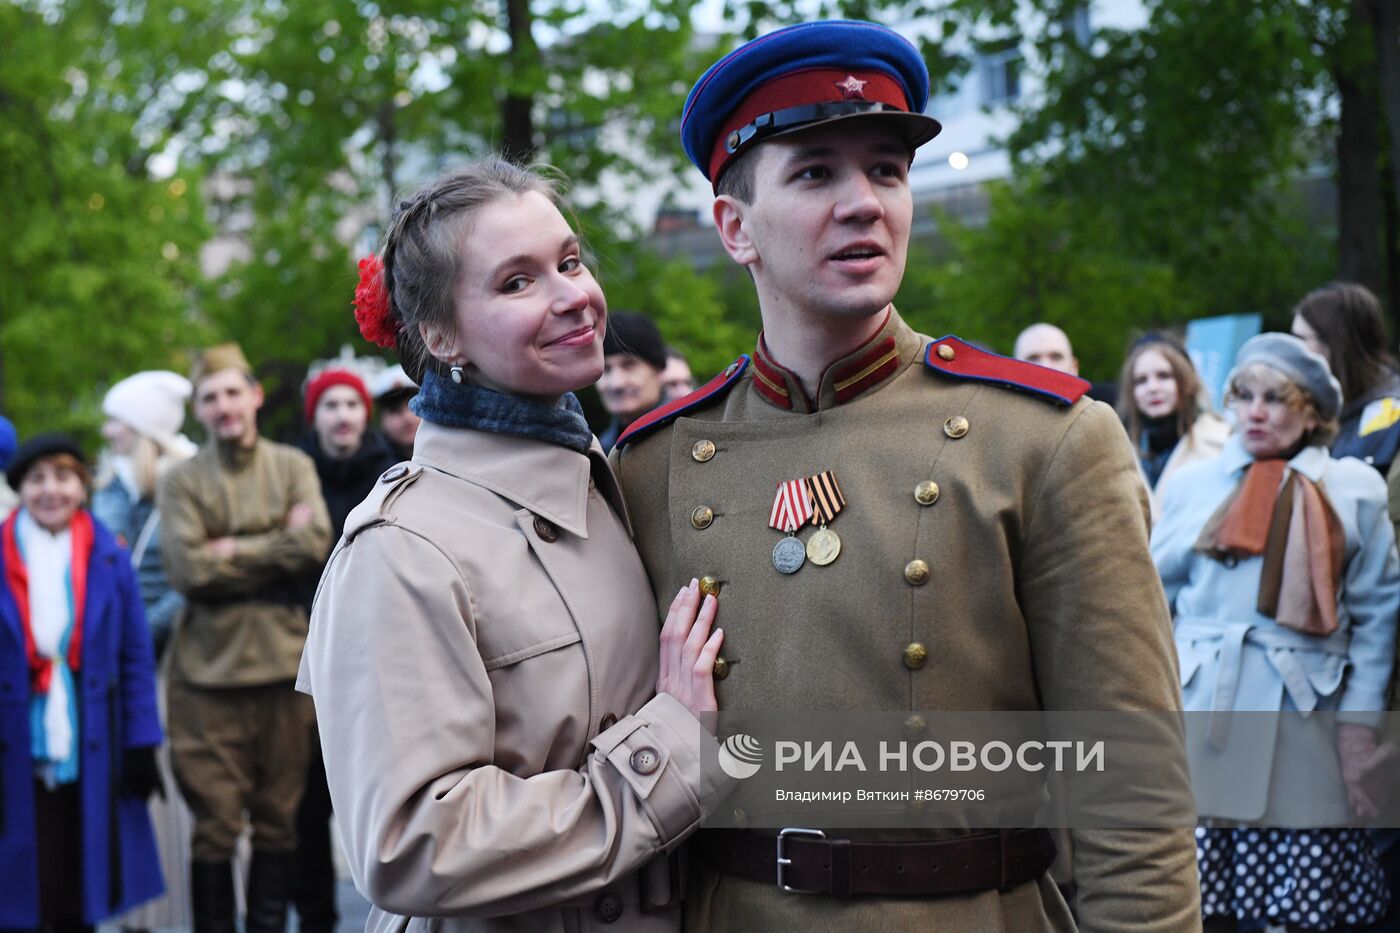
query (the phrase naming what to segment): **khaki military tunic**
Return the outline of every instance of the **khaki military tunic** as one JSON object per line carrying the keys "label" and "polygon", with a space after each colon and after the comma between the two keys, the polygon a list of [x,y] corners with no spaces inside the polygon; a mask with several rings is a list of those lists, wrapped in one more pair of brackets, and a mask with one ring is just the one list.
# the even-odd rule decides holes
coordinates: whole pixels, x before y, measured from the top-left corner
{"label": "khaki military tunic", "polygon": [[[211,443],[163,477],[156,496],[162,523],[162,555],[171,586],[187,597],[186,611],[172,639],[172,679],[200,688],[250,687],[294,680],[306,634],[307,614],[299,599],[304,578],[321,564],[331,547],[329,520],[314,464],[308,456],[295,448],[259,438],[252,448],[236,449]],[[285,527],[288,511],[298,503],[312,507],[313,521],[295,530]],[[227,558],[213,554],[205,546],[209,540],[229,536],[236,537],[236,554]]]}
{"label": "khaki military tunic", "polygon": [[[291,690],[306,633],[307,615],[298,598],[305,576],[319,566],[330,546],[329,521],[312,459],[294,448],[259,438],[250,449],[211,444],[164,476],[156,494],[162,518],[162,553],[171,585],[187,597],[183,615],[172,636],[168,726],[176,781],[196,820],[190,853],[197,862],[227,862],[246,821],[252,825],[254,847],[270,851],[288,851],[295,846],[295,813],[303,791],[310,744],[310,704]],[[286,528],[287,513],[298,503],[312,508],[312,520],[298,529]],[[206,549],[210,539],[234,537],[236,553],[226,558]]]}
{"label": "khaki military tunic", "polygon": [[[719,624],[726,633],[717,689],[720,710],[1013,710],[1180,709],[1179,684],[1167,605],[1148,551],[1147,507],[1131,448],[1111,408],[1085,399],[1063,408],[1027,394],[941,375],[922,362],[930,339],[913,333],[894,312],[870,344],[827,369],[815,403],[760,343],[754,363],[730,389],[613,452],[658,603],[693,576],[711,577],[720,590]],[[843,900],[790,893],[700,867],[691,875],[686,924],[696,929],[900,929],[978,931],[1073,930],[1065,905],[1048,877],[1011,890],[948,898]],[[1200,928],[1194,845],[1190,830],[1152,832],[1075,832],[1074,863],[1083,929],[1100,931],[1180,931]],[[772,565],[771,552],[781,535],[768,524],[778,482],[834,470],[848,504],[830,526],[844,542],[836,562],[783,576]]]}
{"label": "khaki military tunic", "polygon": [[391,468],[350,518],[318,588],[298,688],[313,694],[335,813],[357,887],[376,904],[371,929],[416,929],[429,917],[431,930],[676,930],[666,856],[714,807],[722,788],[701,772],[701,753],[716,754],[714,739],[680,702],[665,694],[653,697],[658,670],[659,617],[630,535],[620,491],[597,443],[587,456],[556,444],[423,422],[412,462]]}

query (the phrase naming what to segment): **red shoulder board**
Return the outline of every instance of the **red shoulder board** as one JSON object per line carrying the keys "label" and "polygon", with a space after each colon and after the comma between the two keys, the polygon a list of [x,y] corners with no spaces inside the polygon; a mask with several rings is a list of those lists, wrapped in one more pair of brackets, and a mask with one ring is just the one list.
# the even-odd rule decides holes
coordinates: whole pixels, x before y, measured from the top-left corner
{"label": "red shoulder board", "polygon": [[630,442],[668,423],[675,418],[730,388],[745,372],[751,361],[749,356],[745,353],[708,382],[691,393],[657,408],[632,423],[620,436],[615,445],[615,449],[620,449]]}
{"label": "red shoulder board", "polygon": [[925,359],[926,366],[949,377],[993,384],[1037,395],[1062,406],[1072,405],[1090,389],[1091,383],[1078,377],[1037,364],[1006,357],[975,347],[956,337],[948,336],[933,341],[928,347]]}

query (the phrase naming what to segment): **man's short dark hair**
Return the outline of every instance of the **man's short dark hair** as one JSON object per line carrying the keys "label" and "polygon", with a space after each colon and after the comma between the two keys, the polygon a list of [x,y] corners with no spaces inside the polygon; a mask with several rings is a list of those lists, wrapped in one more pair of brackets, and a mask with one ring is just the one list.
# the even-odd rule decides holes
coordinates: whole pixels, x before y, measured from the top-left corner
{"label": "man's short dark hair", "polygon": [[727,195],[747,204],[754,203],[754,177],[759,154],[762,144],[753,146],[733,159],[725,168],[716,186],[716,194]]}

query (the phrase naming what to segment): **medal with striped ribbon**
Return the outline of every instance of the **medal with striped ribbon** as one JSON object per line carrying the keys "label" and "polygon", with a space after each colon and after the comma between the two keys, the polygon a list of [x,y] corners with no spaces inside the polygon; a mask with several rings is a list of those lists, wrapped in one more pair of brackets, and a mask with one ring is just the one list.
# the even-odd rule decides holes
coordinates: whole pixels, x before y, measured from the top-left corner
{"label": "medal with striped ribbon", "polygon": [[787,535],[773,548],[772,561],[775,569],[784,574],[795,573],[805,562],[807,551],[802,542],[795,537],[795,532],[810,519],[813,513],[813,505],[806,479],[797,479],[779,483],[770,517],[769,526]]}
{"label": "medal with striped ribbon", "polygon": [[833,472],[828,470],[808,478],[806,482],[813,502],[813,511],[811,522],[821,527],[808,541],[806,547],[806,555],[816,566],[827,566],[836,560],[840,553],[842,544],[841,539],[828,526],[844,508],[846,501]]}

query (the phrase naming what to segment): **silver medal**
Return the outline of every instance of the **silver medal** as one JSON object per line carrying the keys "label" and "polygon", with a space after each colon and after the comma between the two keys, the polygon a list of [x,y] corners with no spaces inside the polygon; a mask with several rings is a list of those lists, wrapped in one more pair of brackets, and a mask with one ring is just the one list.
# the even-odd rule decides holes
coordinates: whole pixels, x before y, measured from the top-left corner
{"label": "silver medal", "polygon": [[775,546],[772,553],[772,559],[775,569],[784,574],[793,574],[802,567],[807,557],[806,548],[801,540],[793,536],[787,536],[780,540]]}

